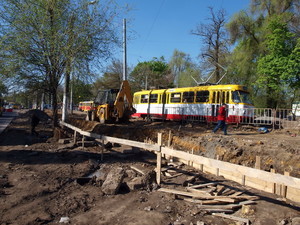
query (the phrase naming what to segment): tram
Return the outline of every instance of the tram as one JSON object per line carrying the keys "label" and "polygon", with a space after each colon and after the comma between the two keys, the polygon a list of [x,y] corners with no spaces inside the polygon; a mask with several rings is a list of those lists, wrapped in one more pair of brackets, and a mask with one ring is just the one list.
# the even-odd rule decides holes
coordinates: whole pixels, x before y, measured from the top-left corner
{"label": "tram", "polygon": [[228,84],[226,85],[206,85],[191,87],[165,89],[149,90],[145,90],[134,93],[133,105],[137,112],[132,115],[133,118],[145,118],[169,120],[187,120],[191,118],[202,121],[212,122],[217,121],[217,115],[219,107],[223,103],[227,103],[227,123],[237,123],[240,121],[244,121],[248,118],[253,118],[254,107],[249,98],[249,92],[246,86],[233,84]]}
{"label": "tram", "polygon": [[84,102],[79,102],[78,110],[81,111],[86,111],[84,112],[89,111],[95,109],[95,105],[94,101],[82,101]]}

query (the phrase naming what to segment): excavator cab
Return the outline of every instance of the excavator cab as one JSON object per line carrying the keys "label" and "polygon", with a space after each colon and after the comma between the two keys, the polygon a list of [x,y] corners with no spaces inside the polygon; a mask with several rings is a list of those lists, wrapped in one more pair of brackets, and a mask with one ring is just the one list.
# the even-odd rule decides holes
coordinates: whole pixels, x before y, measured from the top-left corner
{"label": "excavator cab", "polygon": [[99,91],[96,97],[95,102],[97,106],[96,110],[89,112],[87,116],[87,120],[94,120],[98,119],[101,123],[105,123],[108,121],[125,121],[129,119],[131,114],[134,113],[135,110],[132,105],[133,99],[128,81],[124,80],[121,85],[120,89],[112,89],[101,91]]}
{"label": "excavator cab", "polygon": [[99,91],[95,99],[95,103],[98,105],[102,105],[107,104],[110,106],[113,106],[117,95],[119,91],[119,89],[110,89],[108,90],[103,90]]}

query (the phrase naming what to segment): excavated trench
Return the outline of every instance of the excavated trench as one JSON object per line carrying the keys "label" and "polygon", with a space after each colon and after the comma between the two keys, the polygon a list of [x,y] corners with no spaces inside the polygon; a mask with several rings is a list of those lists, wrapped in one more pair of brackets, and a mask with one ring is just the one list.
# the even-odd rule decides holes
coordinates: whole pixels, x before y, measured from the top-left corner
{"label": "excavated trench", "polygon": [[134,121],[124,124],[100,124],[96,122],[92,122],[75,119],[71,119],[69,123],[86,131],[113,137],[121,138],[143,142],[153,143],[157,142],[157,133],[163,133],[163,145],[168,146],[170,143],[172,148],[188,152],[199,155],[249,167],[254,167],[257,155],[261,157],[261,169],[268,171],[273,168],[279,173],[286,171],[290,172],[290,176],[300,177],[300,149],[297,147],[300,146],[300,135],[295,131],[274,131],[267,134],[260,134],[255,127],[241,127],[229,126],[229,135],[225,136],[221,134],[211,134],[212,125],[202,124],[183,124],[175,122],[156,122]]}

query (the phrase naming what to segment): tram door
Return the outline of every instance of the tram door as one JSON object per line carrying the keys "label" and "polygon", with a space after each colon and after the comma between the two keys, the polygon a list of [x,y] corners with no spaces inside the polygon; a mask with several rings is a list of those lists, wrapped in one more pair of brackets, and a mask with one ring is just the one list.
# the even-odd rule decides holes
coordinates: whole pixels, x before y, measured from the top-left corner
{"label": "tram door", "polygon": [[212,102],[212,112],[211,116],[214,118],[216,118],[218,115],[218,111],[221,104],[224,103],[228,104],[229,102],[229,92],[227,91],[213,91]]}
{"label": "tram door", "polygon": [[161,111],[162,115],[162,119],[166,119],[165,107],[166,103],[166,99],[167,99],[166,95],[166,91],[164,91],[161,95],[161,99],[162,109],[162,113]]}

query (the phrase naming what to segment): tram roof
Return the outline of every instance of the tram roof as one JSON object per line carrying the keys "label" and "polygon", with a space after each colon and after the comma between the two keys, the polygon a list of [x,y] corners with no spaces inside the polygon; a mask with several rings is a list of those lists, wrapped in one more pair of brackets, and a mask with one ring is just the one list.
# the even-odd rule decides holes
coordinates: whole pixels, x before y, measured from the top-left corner
{"label": "tram roof", "polygon": [[246,86],[242,85],[234,84],[228,84],[224,85],[220,84],[221,85],[205,85],[190,87],[174,88],[166,89],[162,89],[144,90],[136,92],[135,93],[135,94],[139,93],[140,94],[149,94],[150,91],[151,93],[151,94],[167,92],[175,92],[180,91],[178,92],[185,91],[190,91],[209,90],[235,90],[248,91]]}

